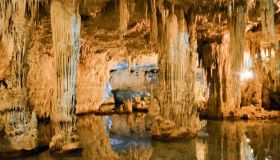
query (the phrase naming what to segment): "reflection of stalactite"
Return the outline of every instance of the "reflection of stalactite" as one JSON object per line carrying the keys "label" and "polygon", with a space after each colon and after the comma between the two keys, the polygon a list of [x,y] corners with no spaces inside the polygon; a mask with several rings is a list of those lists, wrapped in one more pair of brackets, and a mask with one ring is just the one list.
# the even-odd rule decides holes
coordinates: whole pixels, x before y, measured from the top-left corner
{"label": "reflection of stalactite", "polygon": [[279,137],[279,127],[277,123],[265,122],[256,122],[252,121],[248,122],[233,122],[225,121],[221,122],[215,121],[208,121],[207,131],[209,135],[208,150],[208,154],[206,159],[238,159],[242,160],[255,159],[265,159],[271,155],[269,159],[273,159],[277,157],[277,152],[280,148],[278,141]]}
{"label": "reflection of stalactite", "polygon": [[[208,147],[208,159],[240,159],[240,155],[235,153],[239,153],[240,151],[239,145],[242,133],[244,129],[244,125],[241,126],[239,123],[223,122],[217,122],[213,121],[208,123],[208,127],[207,127],[209,135],[209,139],[210,141]],[[219,151],[218,153],[216,152]]]}
{"label": "reflection of stalactite", "polygon": [[75,5],[71,3],[63,3],[63,4],[59,1],[53,1],[51,5],[51,20],[53,43],[53,47],[55,58],[55,65],[57,74],[56,95],[56,105],[53,111],[52,115],[52,119],[55,124],[55,135],[52,139],[50,146],[52,151],[62,151],[75,149],[79,148],[78,139],[76,133],[76,123],[75,110],[76,90],[77,64],[80,47],[79,39],[80,35],[80,16]]}

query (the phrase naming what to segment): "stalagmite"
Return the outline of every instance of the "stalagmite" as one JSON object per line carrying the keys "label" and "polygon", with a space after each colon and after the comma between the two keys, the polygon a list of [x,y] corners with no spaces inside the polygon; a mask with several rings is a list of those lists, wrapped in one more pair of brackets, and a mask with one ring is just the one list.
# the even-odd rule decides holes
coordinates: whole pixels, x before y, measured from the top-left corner
{"label": "stalagmite", "polygon": [[55,57],[56,79],[57,80],[56,87],[56,105],[53,111],[52,116],[52,120],[55,125],[55,134],[50,145],[50,150],[58,152],[62,152],[79,148],[80,147],[77,134],[76,133],[76,118],[75,114],[76,100],[76,89],[77,67],[78,56],[80,51],[80,29],[81,21],[79,13],[77,8],[77,4],[70,1],[67,3],[62,3],[57,0],[52,1],[51,8],[51,22],[52,30],[53,48]]}

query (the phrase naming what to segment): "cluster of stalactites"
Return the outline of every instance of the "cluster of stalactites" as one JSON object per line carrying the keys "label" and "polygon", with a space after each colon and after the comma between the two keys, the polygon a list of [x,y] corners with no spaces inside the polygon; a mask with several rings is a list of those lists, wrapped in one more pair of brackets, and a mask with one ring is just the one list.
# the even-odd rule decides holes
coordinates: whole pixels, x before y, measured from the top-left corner
{"label": "cluster of stalactites", "polygon": [[[9,22],[10,18],[19,17],[24,17],[27,19],[33,19],[36,15],[39,9],[39,3],[41,3],[48,4],[48,0],[0,0],[0,7],[1,11],[0,18],[3,23],[0,23],[4,26],[1,26],[1,29],[8,29]],[[28,14],[31,13],[31,15]]]}
{"label": "cluster of stalactites", "polygon": [[26,81],[28,69],[26,64],[27,62],[27,49],[29,44],[30,30],[30,26],[34,23],[34,19],[38,11],[40,2],[45,2],[45,0],[0,0],[0,29],[1,41],[3,49],[6,53],[4,54],[12,55],[13,59],[12,60],[12,73],[11,77],[15,76],[15,78],[9,78],[13,80],[11,87],[20,88],[25,88]]}
{"label": "cluster of stalactites", "polygon": [[[71,119],[67,120],[68,115],[73,115],[75,111],[76,88],[77,68],[78,57],[80,49],[80,44],[79,40],[80,36],[80,29],[81,19],[76,6],[71,3],[62,3],[59,1],[53,1],[51,5],[51,25],[52,29],[53,49],[55,57],[56,78],[56,105],[54,110],[55,114],[53,118],[54,120],[63,121],[63,119],[67,121],[71,121]],[[61,118],[63,115],[65,115],[65,118]]]}

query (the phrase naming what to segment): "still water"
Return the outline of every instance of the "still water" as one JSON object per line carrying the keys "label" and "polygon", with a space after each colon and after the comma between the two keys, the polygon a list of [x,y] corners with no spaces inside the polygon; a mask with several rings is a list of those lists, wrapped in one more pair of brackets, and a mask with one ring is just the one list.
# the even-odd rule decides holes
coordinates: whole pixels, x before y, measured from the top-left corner
{"label": "still water", "polygon": [[[46,123],[38,125],[38,136],[40,148],[34,152],[23,156],[5,157],[0,157],[0,159],[10,159],[39,160],[44,159],[48,160],[53,159],[73,160],[82,159],[136,159],[143,160],[147,159],[158,160],[218,160],[222,159],[227,160],[251,160],[255,159],[260,160],[280,160],[280,124],[278,120],[268,121],[216,121],[208,120],[206,126],[201,130],[196,138],[181,142],[164,142],[151,140],[150,129],[150,123],[145,113],[137,113],[129,115],[121,115],[103,116],[87,115],[78,117],[77,130],[83,150],[78,153],[73,153],[61,156],[59,155],[50,154],[47,147],[51,139],[53,132],[51,125]],[[5,138],[1,135],[0,142],[0,153],[8,151],[11,147]]]}

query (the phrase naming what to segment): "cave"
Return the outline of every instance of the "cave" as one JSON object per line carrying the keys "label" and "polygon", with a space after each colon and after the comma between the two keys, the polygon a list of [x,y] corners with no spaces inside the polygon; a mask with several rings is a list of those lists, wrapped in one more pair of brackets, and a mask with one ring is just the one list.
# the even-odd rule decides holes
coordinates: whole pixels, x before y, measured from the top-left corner
{"label": "cave", "polygon": [[127,159],[131,160],[166,159],[214,160],[225,159],[233,160],[280,159],[280,8],[280,0],[0,0],[0,159],[21,159],[25,160],[46,159],[85,159],[108,160]]}

